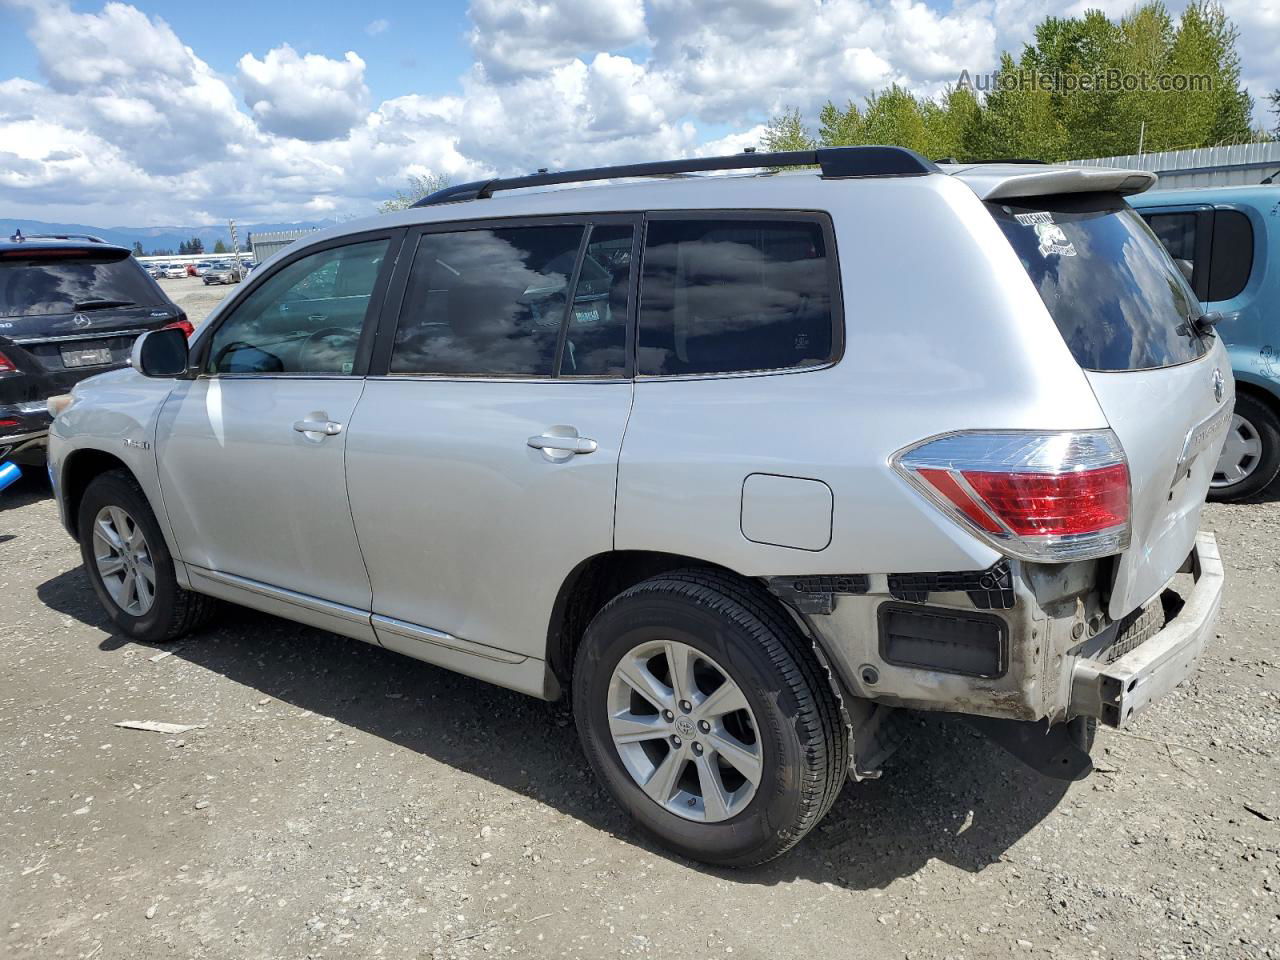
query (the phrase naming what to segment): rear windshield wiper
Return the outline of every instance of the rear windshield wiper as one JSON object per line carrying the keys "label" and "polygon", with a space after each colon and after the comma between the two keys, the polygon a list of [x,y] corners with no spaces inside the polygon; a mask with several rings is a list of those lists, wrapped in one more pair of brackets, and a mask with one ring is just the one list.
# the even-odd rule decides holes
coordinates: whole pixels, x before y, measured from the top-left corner
{"label": "rear windshield wiper", "polygon": [[127,300],[105,299],[91,299],[74,303],[73,309],[77,311],[100,309],[120,307],[136,306],[136,302]]}

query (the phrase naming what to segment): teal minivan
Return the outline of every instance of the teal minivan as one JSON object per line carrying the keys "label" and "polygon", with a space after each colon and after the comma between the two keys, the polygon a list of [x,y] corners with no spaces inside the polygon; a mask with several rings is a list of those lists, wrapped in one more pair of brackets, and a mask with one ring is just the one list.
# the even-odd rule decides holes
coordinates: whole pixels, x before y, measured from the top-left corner
{"label": "teal minivan", "polygon": [[1228,349],[1237,385],[1237,398],[1233,422],[1211,484],[1209,499],[1229,501],[1248,497],[1265,489],[1280,472],[1280,183],[1146,192],[1129,198],[1129,202],[1149,224],[1187,276],[1205,311],[1222,314],[1216,328]]}

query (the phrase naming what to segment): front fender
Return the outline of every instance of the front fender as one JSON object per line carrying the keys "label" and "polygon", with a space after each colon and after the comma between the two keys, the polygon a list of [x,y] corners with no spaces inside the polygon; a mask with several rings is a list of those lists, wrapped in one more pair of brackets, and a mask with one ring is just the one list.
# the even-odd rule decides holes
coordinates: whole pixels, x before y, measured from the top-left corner
{"label": "front fender", "polygon": [[[174,385],[174,380],[146,378],[128,368],[84,380],[73,391],[74,402],[51,423],[48,444],[49,469],[64,526],[73,537],[77,535],[75,514],[79,493],[92,474],[113,467],[112,460],[130,471],[148,499],[172,556],[179,562],[181,555],[169,521],[159,483],[155,449],[155,438],[159,414]],[[180,583],[185,578],[181,561],[177,565]]]}

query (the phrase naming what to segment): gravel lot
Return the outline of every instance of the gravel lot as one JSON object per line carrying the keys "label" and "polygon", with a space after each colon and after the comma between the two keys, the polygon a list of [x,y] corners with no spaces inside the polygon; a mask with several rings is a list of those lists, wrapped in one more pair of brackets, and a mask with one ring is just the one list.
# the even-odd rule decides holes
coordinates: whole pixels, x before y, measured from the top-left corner
{"label": "gravel lot", "polygon": [[191,323],[197,326],[205,319],[207,315],[223,298],[239,288],[239,284],[217,285],[205,285],[202,279],[189,277],[180,279],[161,279],[157,281],[168,296],[186,312]]}
{"label": "gravel lot", "polygon": [[[0,499],[0,898],[4,948],[12,957],[593,957],[901,958],[1280,957],[1280,676],[1274,626],[1280,613],[1280,489],[1258,504],[1208,507],[1204,524],[1217,532],[1230,577],[1218,637],[1193,680],[1123,733],[1100,731],[1092,777],[1070,786],[1039,778],[958,722],[922,716],[915,737],[893,758],[882,780],[849,787],[824,823],[792,853],[760,870],[723,872],[671,857],[637,839],[587,769],[566,711],[333,635],[232,607],[206,631],[162,651],[111,636],[44,484],[27,478]],[[196,322],[224,289],[167,280]],[[197,725],[178,736],[116,728],[125,719]]]}

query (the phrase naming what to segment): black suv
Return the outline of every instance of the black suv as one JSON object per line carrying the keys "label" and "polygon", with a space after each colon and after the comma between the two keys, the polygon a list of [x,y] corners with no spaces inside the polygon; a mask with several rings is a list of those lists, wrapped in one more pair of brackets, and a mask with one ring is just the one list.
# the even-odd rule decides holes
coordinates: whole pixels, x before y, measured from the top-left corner
{"label": "black suv", "polygon": [[20,232],[0,241],[0,459],[26,465],[42,465],[49,419],[46,398],[67,392],[81,379],[126,365],[135,338],[144,331],[175,325],[190,334],[192,329],[184,312],[176,306],[126,249],[87,235],[23,236]]}

